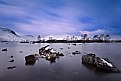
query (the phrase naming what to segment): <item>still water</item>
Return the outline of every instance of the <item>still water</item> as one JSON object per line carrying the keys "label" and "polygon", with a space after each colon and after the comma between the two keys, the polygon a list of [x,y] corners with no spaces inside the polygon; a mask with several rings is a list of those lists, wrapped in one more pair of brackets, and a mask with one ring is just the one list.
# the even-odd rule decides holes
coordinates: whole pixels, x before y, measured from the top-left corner
{"label": "still water", "polygon": [[[96,71],[94,68],[86,66],[81,63],[81,56],[88,53],[95,53],[97,56],[102,57],[108,57],[117,67],[121,69],[121,43],[79,43],[75,46],[71,44],[63,43],[59,43],[53,44],[55,43],[37,44],[29,44],[13,43],[2,43],[1,41],[0,45],[0,81],[121,81],[121,73],[108,73]],[[64,54],[64,56],[57,59],[55,63],[51,63],[45,59],[39,58],[34,65],[25,65],[25,56],[32,54],[38,54],[38,50],[42,47],[47,45],[51,45],[49,46],[55,49],[55,50]],[[71,53],[75,51],[80,51],[81,53],[82,54],[74,55]],[[11,69],[7,69],[8,67],[12,67],[10,66],[16,66],[16,68]],[[1,51],[3,48],[7,48],[7,51]],[[8,62],[12,60],[15,60],[12,62]],[[67,48],[70,47],[70,49]],[[64,49],[59,49],[62,48]],[[13,56],[12,58],[10,57]]]}

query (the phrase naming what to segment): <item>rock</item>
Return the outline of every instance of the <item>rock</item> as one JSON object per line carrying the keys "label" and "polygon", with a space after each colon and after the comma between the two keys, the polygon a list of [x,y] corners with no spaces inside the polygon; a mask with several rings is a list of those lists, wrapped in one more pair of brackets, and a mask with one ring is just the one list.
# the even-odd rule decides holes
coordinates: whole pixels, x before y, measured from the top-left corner
{"label": "rock", "polygon": [[67,48],[70,49],[70,47]]}
{"label": "rock", "polygon": [[13,56],[10,56],[10,58],[13,58]]}
{"label": "rock", "polygon": [[72,44],[75,46],[76,46],[76,44]]}
{"label": "rock", "polygon": [[94,54],[86,54],[88,55],[83,55],[82,58],[82,63],[84,64],[93,65],[98,69],[100,69],[104,71],[113,72],[121,72],[117,67],[113,65],[114,64],[110,62],[108,58],[104,58],[96,57],[96,55]]}
{"label": "rock", "polygon": [[11,67],[6,68],[8,69],[13,69],[17,67],[15,66],[11,66]]}
{"label": "rock", "polygon": [[3,51],[7,51],[7,48],[3,49],[1,50]]}
{"label": "rock", "polygon": [[80,54],[82,53],[78,51],[74,51],[76,52],[72,52],[73,55]]}
{"label": "rock", "polygon": [[45,53],[45,48],[46,48],[50,45],[46,45],[48,46],[43,47],[40,49],[39,50],[39,54],[42,55],[43,55],[44,51]]}
{"label": "rock", "polygon": [[22,53],[24,51],[19,51],[19,53]]}
{"label": "rock", "polygon": [[51,64],[52,63],[55,62],[56,58],[56,57],[52,55],[53,56],[46,57],[46,60],[49,60]]}
{"label": "rock", "polygon": [[46,46],[39,49],[39,53],[41,58],[45,58],[45,59],[50,61],[51,63],[55,62],[56,58],[59,58],[61,56],[65,56],[61,53],[55,51],[57,50],[53,50],[55,49],[49,47],[49,45]]}
{"label": "rock", "polygon": [[62,50],[64,48],[59,48]]}
{"label": "rock", "polygon": [[86,54],[88,55],[83,55],[82,58],[82,63],[93,64],[94,64],[94,57],[97,55],[93,54]]}
{"label": "rock", "polygon": [[64,56],[64,54],[60,53],[59,56]]}
{"label": "rock", "polygon": [[25,58],[26,63],[24,64],[29,65],[34,65],[37,59],[35,55],[29,55],[25,57]]}
{"label": "rock", "polygon": [[11,61],[8,62],[14,62],[13,58]]}

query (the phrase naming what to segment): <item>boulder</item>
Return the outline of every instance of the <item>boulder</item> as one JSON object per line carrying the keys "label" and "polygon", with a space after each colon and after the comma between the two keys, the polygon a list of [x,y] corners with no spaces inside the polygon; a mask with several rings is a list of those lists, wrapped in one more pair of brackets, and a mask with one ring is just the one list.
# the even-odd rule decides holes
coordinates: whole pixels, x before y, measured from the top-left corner
{"label": "boulder", "polygon": [[32,54],[34,55],[29,55],[25,57],[25,59],[26,63],[24,64],[29,65],[34,65],[37,59],[36,54]]}
{"label": "boulder", "polygon": [[93,64],[94,64],[94,59],[96,55],[94,54],[86,54],[88,55],[83,55],[82,58],[82,63]]}
{"label": "boulder", "polygon": [[96,55],[94,54],[86,54],[88,55],[83,55],[82,58],[82,63],[84,64],[93,65],[98,69],[99,69],[110,72],[121,72],[115,65],[114,67],[114,64],[110,62],[108,58],[104,58],[96,57]]}

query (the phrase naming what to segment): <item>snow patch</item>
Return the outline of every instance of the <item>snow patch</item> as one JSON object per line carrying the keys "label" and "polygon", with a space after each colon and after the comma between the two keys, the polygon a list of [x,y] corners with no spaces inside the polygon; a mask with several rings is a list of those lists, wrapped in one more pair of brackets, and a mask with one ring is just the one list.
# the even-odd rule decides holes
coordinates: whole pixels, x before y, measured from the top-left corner
{"label": "snow patch", "polygon": [[113,67],[113,65],[105,60],[101,58],[101,60],[105,63],[110,67]]}

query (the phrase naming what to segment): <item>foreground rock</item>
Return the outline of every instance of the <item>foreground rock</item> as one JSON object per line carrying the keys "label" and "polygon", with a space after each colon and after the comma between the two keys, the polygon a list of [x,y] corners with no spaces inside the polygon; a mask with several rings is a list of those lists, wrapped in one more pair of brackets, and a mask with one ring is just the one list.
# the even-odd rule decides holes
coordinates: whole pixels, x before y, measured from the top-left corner
{"label": "foreground rock", "polygon": [[82,58],[82,63],[84,64],[93,65],[98,69],[109,72],[121,72],[117,67],[113,65],[114,64],[110,62],[108,58],[102,58],[98,57],[94,54],[86,54],[88,55],[83,55]]}
{"label": "foreground rock", "polygon": [[52,63],[56,61],[56,59],[62,56],[65,56],[61,53],[57,52],[52,48],[48,47],[50,46],[48,45],[44,47],[43,46],[40,50],[39,48],[39,54],[33,54],[26,56],[25,55],[25,59],[26,63],[24,64],[29,65],[34,65],[37,59],[39,58],[43,58],[49,61],[51,62],[49,63]]}
{"label": "foreground rock", "polygon": [[40,50],[39,48],[39,53],[41,58],[45,58],[45,59],[50,61],[51,63],[54,62],[55,62],[56,58],[59,58],[61,56],[65,56],[61,53],[55,51],[57,50],[53,50],[55,49],[49,47],[49,45],[48,45],[44,47],[43,46]]}
{"label": "foreground rock", "polygon": [[29,65],[34,65],[36,61],[38,58],[38,54],[31,54],[33,55],[29,55],[25,57],[25,58],[26,63],[24,64]]}

